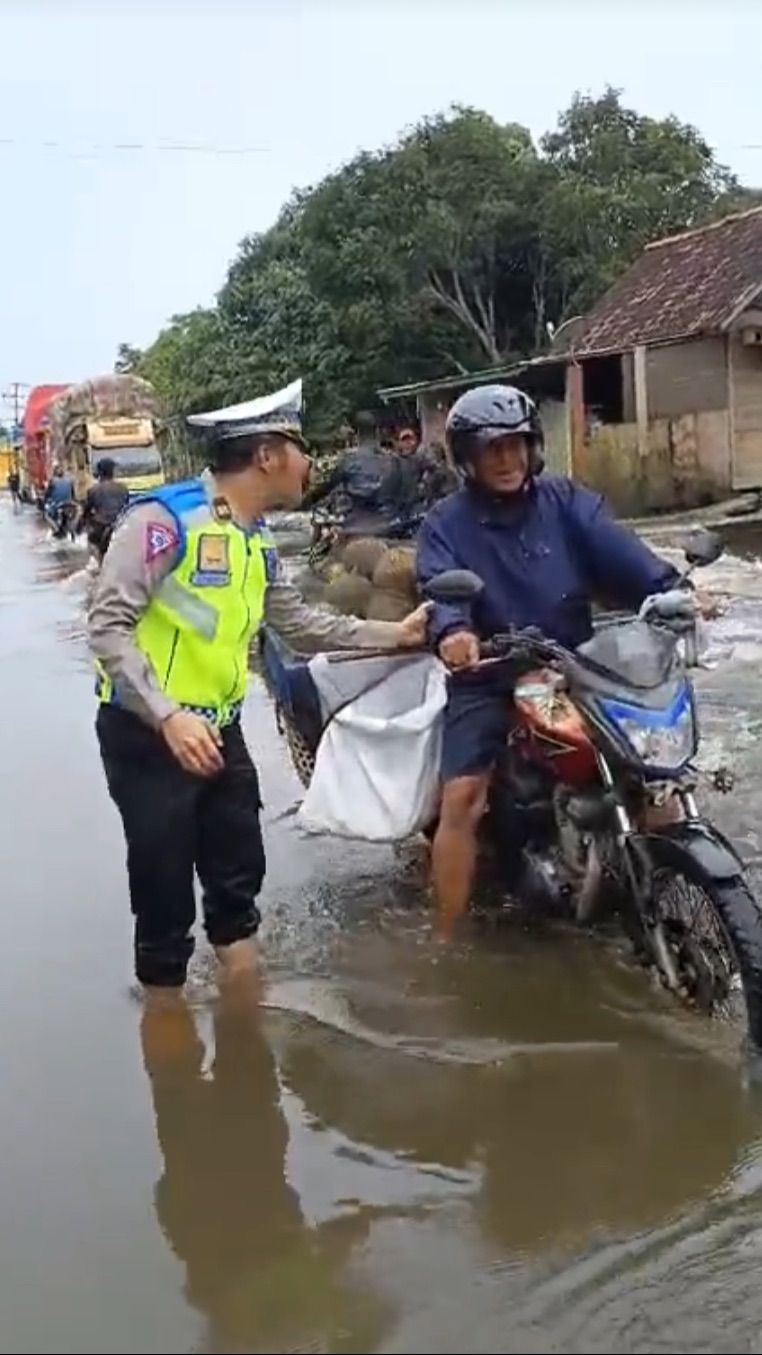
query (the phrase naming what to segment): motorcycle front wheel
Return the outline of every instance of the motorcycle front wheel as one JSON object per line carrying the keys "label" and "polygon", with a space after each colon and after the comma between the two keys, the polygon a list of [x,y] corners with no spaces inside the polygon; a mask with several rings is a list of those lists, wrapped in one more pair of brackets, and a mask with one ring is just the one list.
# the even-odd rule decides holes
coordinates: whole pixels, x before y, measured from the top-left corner
{"label": "motorcycle front wheel", "polygon": [[740,875],[731,879],[696,878],[670,868],[661,868],[654,872],[652,884],[652,905],[654,917],[660,925],[677,977],[679,994],[686,1004],[708,1016],[746,1026],[750,1040],[756,1050],[762,1051],[762,912],[750,888]]}

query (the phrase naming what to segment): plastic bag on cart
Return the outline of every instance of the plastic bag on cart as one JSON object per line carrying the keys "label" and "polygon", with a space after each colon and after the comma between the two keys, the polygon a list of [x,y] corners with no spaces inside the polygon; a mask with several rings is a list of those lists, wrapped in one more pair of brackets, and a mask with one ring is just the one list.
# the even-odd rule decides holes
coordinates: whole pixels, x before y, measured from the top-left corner
{"label": "plastic bag on cart", "polygon": [[314,772],[298,818],[306,830],[377,842],[402,840],[423,829],[434,815],[438,799],[443,715],[447,694],[445,670],[438,660],[428,655],[371,657],[336,663],[322,655],[309,664],[327,721],[317,752]]}

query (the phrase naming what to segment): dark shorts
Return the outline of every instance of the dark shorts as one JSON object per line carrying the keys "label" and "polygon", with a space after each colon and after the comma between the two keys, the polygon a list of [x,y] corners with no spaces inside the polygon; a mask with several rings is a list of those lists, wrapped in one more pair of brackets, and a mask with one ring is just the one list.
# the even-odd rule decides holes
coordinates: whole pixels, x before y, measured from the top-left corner
{"label": "dark shorts", "polygon": [[506,680],[496,672],[495,676],[474,675],[452,676],[449,681],[449,697],[445,715],[442,757],[442,778],[445,783],[459,778],[489,773],[494,767],[505,743],[511,725],[510,688]]}
{"label": "dark shorts", "polygon": [[113,532],[113,524],[109,524],[93,523],[89,529],[87,534],[89,544],[102,560],[105,555],[107,549]]}

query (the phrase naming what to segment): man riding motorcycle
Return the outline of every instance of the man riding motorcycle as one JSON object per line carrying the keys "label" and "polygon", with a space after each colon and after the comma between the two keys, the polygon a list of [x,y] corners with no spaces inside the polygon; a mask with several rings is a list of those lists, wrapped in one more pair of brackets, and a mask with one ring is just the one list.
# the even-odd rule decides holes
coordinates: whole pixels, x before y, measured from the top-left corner
{"label": "man riding motorcycle", "polygon": [[446,930],[467,909],[475,873],[478,828],[485,812],[492,773],[510,728],[510,702],[503,668],[477,670],[480,642],[511,628],[537,627],[547,636],[573,649],[592,634],[591,601],[594,597],[615,606],[636,610],[647,596],[675,586],[677,572],[610,516],[601,496],[564,477],[543,475],[543,428],[534,402],[521,389],[491,384],[465,392],[451,407],[445,430],[452,459],[465,475],[464,487],[429,511],[418,540],[417,574],[422,590],[434,576],[452,569],[469,569],[481,577],[485,589],[474,604],[436,605],[431,620],[431,635],[442,661],[452,670],[442,752],[443,797],[433,849],[433,882]]}
{"label": "man riding motorcycle", "polygon": [[60,464],[56,463],[53,467],[51,478],[46,488],[43,503],[43,511],[55,533],[62,534],[67,517],[73,518],[76,513],[76,504],[74,482],[71,476],[65,473]]}
{"label": "man riding motorcycle", "polygon": [[320,482],[305,497],[302,507],[309,509],[331,496],[341,500],[347,524],[355,518],[392,516],[396,506],[390,492],[395,466],[394,457],[378,445],[374,415],[369,412],[361,412],[356,417],[357,445],[342,456],[329,476]]}

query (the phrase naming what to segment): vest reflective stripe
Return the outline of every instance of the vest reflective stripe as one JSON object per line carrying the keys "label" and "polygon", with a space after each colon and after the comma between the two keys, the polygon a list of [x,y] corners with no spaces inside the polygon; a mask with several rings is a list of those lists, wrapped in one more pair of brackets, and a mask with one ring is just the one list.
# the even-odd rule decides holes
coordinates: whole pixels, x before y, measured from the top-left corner
{"label": "vest reflective stripe", "polygon": [[[266,543],[259,531],[250,537],[232,522],[218,521],[209,505],[203,485],[198,481],[166,488],[151,497],[176,517],[181,552],[174,568],[160,586],[136,628],[136,642],[149,660],[163,691],[178,705],[212,713],[221,725],[237,714],[247,686],[249,645],[262,620],[268,576],[267,560],[274,548],[269,538]],[[118,701],[119,693],[111,691],[111,683],[101,682],[100,699]]]}
{"label": "vest reflective stripe", "polygon": [[176,613],[208,641],[212,641],[215,637],[218,625],[218,612],[195,593],[191,592],[180,583],[172,572],[163,582],[157,593],[157,595],[165,605]]}

